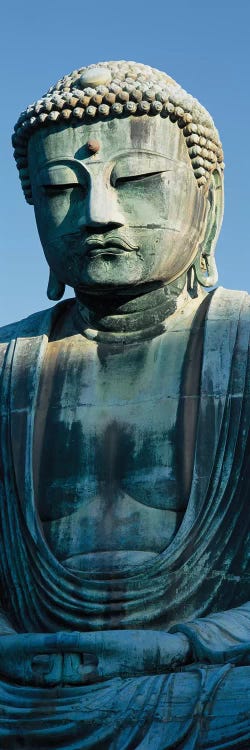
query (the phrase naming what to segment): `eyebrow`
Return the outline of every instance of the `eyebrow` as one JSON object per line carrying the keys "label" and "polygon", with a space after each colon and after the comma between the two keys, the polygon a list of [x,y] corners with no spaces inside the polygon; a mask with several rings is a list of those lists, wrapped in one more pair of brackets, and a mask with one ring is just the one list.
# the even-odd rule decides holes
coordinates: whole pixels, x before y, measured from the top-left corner
{"label": "eyebrow", "polygon": [[47,159],[40,164],[39,167],[39,171],[44,168],[48,166],[48,167],[59,166],[70,166],[81,165],[82,167],[82,161],[78,160],[71,156],[63,156],[55,159]]}
{"label": "eyebrow", "polygon": [[[93,155],[88,157],[81,160],[71,155],[65,155],[52,159],[47,159],[42,162],[39,166],[39,170],[47,166],[59,166],[63,164],[74,167],[77,165],[84,166],[84,163],[90,164],[94,164],[101,163],[106,160],[98,158],[93,159]],[[168,162],[172,164],[177,164],[181,165],[186,163],[172,158],[160,152],[153,151],[144,149],[137,149],[131,148],[124,151],[120,151],[108,157],[107,162],[114,162],[128,156],[135,156],[139,154],[144,155],[147,157],[159,157],[164,159]]]}

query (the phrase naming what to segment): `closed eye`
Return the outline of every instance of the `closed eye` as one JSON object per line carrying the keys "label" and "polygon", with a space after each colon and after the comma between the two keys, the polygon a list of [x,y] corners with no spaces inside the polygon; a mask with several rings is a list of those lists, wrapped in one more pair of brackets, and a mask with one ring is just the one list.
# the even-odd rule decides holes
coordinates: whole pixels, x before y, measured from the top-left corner
{"label": "closed eye", "polygon": [[112,181],[114,186],[118,186],[125,183],[134,182],[138,182],[144,180],[144,181],[156,176],[159,176],[163,174],[165,170],[161,170],[161,171],[152,172],[143,174],[126,176],[116,178]]}
{"label": "closed eye", "polygon": [[65,192],[70,189],[77,188],[81,188],[84,193],[85,189],[84,186],[78,183],[65,183],[63,184],[44,184],[43,187],[43,191],[44,191],[46,195],[56,195],[62,193],[60,192]]}

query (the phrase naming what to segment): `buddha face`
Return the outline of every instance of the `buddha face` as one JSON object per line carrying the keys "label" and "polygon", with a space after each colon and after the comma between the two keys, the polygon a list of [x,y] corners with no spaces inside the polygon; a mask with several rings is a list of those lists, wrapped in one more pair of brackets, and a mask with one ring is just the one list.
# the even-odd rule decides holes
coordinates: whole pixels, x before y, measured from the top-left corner
{"label": "buddha face", "polygon": [[132,287],[155,283],[168,283],[177,278],[191,265],[203,236],[208,203],[202,190],[198,188],[181,130],[167,119],[145,115],[79,125],[54,126],[40,129],[31,137],[29,145],[29,166],[37,226],[47,261],[59,280],[79,290],[130,292]]}

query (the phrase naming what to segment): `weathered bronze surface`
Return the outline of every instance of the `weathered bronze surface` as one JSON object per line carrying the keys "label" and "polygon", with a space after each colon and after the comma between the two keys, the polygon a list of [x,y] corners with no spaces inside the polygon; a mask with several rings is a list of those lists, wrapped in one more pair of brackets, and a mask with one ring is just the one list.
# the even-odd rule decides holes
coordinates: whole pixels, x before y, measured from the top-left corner
{"label": "weathered bronze surface", "polygon": [[50,270],[48,298],[60,301],[67,283],[75,290],[75,297],[1,330],[1,429],[0,684],[0,748],[14,750],[98,750],[241,749],[250,747],[250,614],[248,526],[249,476],[249,306],[247,293],[210,288],[218,281],[214,253],[223,213],[223,157],[219,137],[209,114],[166,75],[134,63],[103,63],[73,72],[19,117],[12,142],[25,196],[34,206],[39,235]]}

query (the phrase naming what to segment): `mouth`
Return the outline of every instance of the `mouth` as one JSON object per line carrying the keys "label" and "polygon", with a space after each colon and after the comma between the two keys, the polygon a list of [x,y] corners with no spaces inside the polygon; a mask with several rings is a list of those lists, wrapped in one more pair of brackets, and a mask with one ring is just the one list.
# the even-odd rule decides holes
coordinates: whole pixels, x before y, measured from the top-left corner
{"label": "mouth", "polygon": [[112,236],[101,237],[97,235],[93,235],[85,240],[85,244],[89,249],[87,253],[89,257],[94,257],[98,255],[121,255],[125,252],[137,251],[139,247],[128,240],[119,236],[112,234]]}

